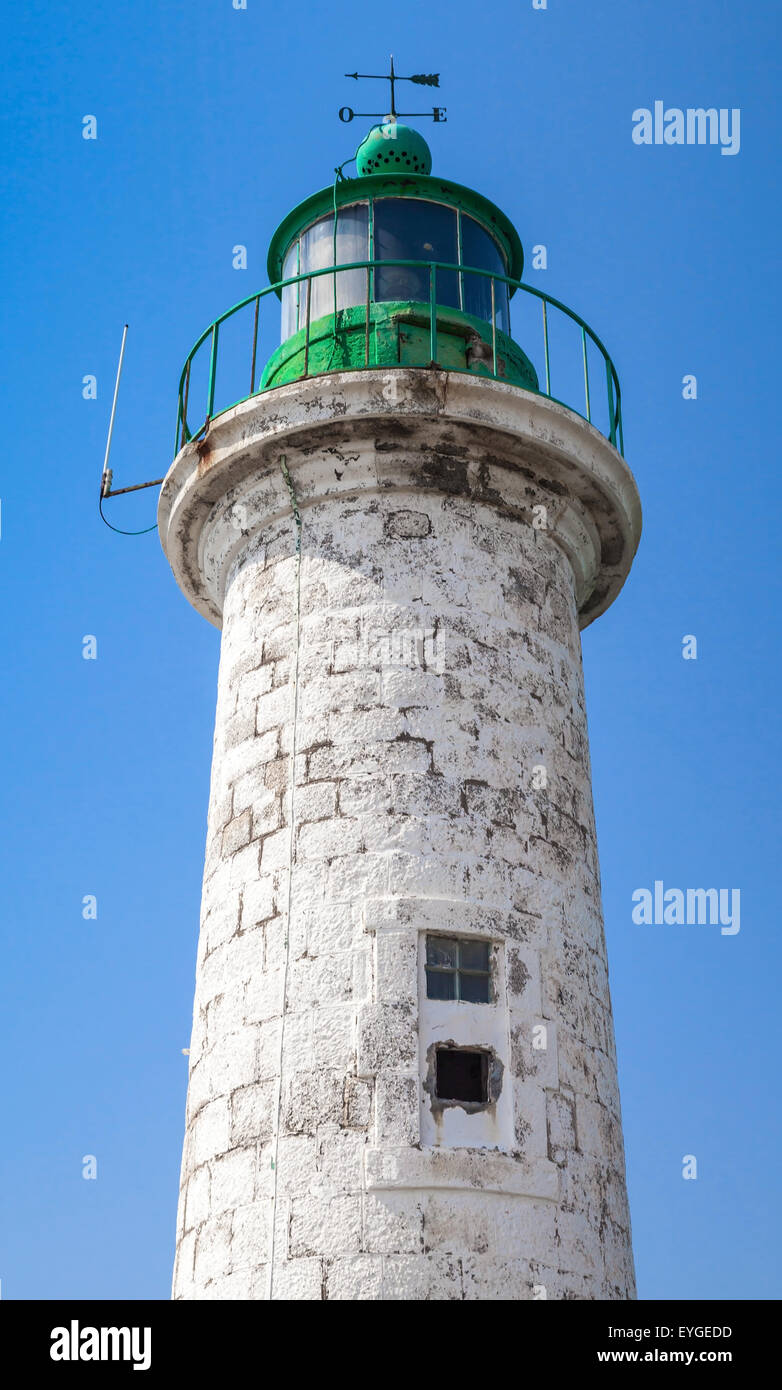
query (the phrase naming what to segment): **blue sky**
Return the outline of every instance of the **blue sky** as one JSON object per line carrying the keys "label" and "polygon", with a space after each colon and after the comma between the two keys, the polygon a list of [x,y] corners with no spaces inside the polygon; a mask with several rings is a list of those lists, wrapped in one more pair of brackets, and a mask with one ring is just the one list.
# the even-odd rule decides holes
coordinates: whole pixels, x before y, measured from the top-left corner
{"label": "blue sky", "polygon": [[[342,1],[302,9],[218,0],[70,7],[30,0],[8,19],[2,104],[7,156],[2,195],[5,422],[2,494],[4,891],[0,1033],[4,1092],[0,1177],[0,1274],[3,1298],[168,1298],[181,1144],[219,635],[189,608],[172,579],[156,536],[118,537],[101,525],[95,501],[122,323],[131,323],[112,459],[117,486],[163,475],[171,460],[179,370],[192,343],[214,316],[265,283],[265,252],[276,223],[353,153],[365,123],[339,124],[337,108],[377,109],[342,73],[383,67],[392,48],[401,71],[440,71],[448,122],[428,130],[437,172],[482,190],[511,216],[526,246],[546,244],[549,268],[526,277],[582,314],[610,348],[623,384],[626,452],[644,499],[645,533],[632,575],[618,603],[583,636],[591,746],[640,1297],[779,1298],[778,882],[779,676],[777,220],[778,7],[711,0],[603,0],[599,6],[502,0],[480,14],[463,0],[376,7]],[[717,147],[640,147],[631,142],[632,112],[662,99],[668,106],[741,108],[741,152],[725,158]],[[728,937],[709,927],[634,926],[631,893],[654,883],[740,889],[741,933]],[[154,492],[107,504],[119,526],[154,522]],[[97,1155],[98,1181],[82,1179],[82,1155]],[[81,918],[83,895],[98,895],[98,920]],[[698,1181],[682,1180],[683,1155],[697,1155]],[[698,661],[682,660],[683,635],[698,637]],[[98,117],[98,140],[82,140],[83,115]],[[232,269],[234,244],[248,246],[248,270]],[[83,635],[97,636],[98,660],[82,660]],[[682,399],[682,377],[697,375],[698,400]],[[98,400],[81,398],[86,373],[97,375]]]}

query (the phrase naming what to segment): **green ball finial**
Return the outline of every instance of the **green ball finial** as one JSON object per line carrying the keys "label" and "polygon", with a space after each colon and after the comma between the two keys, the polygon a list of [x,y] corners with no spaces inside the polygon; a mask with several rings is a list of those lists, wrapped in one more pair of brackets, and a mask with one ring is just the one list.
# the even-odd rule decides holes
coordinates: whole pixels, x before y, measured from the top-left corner
{"label": "green ball finial", "polygon": [[432,156],[424,137],[417,131],[394,120],[389,120],[371,130],[359,148],[356,158],[358,176],[382,173],[393,173],[430,175],[432,166]]}

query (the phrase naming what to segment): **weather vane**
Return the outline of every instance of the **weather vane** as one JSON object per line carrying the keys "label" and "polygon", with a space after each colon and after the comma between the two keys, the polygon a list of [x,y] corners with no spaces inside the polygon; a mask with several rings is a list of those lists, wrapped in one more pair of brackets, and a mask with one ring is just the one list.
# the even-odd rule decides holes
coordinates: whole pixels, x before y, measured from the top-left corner
{"label": "weather vane", "polygon": [[431,111],[419,112],[397,112],[395,104],[395,82],[408,81],[421,86],[439,87],[439,74],[416,74],[409,76],[401,76],[395,73],[393,54],[390,59],[390,72],[386,74],[364,74],[356,72],[344,75],[356,80],[363,79],[385,80],[390,82],[391,99],[389,112],[355,112],[350,106],[343,106],[339,111],[339,118],[344,122],[351,122],[355,116],[364,117],[384,116],[389,115],[395,119],[399,116],[431,117],[435,122],[446,122],[446,108],[434,106]]}

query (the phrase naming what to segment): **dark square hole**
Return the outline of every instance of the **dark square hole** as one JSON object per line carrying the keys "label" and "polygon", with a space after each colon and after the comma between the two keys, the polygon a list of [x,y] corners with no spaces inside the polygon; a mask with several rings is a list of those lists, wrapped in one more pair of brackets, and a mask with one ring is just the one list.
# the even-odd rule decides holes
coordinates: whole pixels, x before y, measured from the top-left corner
{"label": "dark square hole", "polygon": [[436,1052],[436,1096],[440,1099],[457,1101],[485,1103],[488,1099],[488,1058],[485,1052],[440,1048]]}

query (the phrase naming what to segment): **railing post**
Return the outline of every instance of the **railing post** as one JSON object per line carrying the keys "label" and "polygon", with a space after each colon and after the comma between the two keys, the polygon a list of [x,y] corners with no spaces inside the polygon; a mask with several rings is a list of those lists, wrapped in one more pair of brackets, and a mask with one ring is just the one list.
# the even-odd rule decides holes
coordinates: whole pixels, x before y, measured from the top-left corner
{"label": "railing post", "polygon": [[581,326],[582,349],[584,373],[587,420],[591,423],[591,408],[588,369],[586,338],[585,327]]}
{"label": "railing post", "polygon": [[616,448],[616,423],[614,402],[612,372],[610,361],[606,357],[606,370],[609,412],[609,439],[612,445]]}
{"label": "railing post", "polygon": [[490,282],[491,292],[491,315],[492,337],[492,374],[495,379],[497,376],[497,356],[496,333],[496,317],[495,294],[495,281],[493,277]]}
{"label": "railing post", "polygon": [[312,279],[310,276],[306,282],[307,289],[306,296],[305,346],[304,359],[304,377],[308,377],[309,363],[310,327],[311,301],[311,291]]}
{"label": "railing post", "polygon": [[437,366],[437,328],[436,305],[436,268],[434,263],[429,263],[430,289],[430,365]]}
{"label": "railing post", "polygon": [[190,375],[192,362],[192,358],[189,358],[187,365],[185,379],[184,394],[182,402],[182,427],[181,442],[182,446],[188,442],[189,434],[187,427],[187,410],[189,394]]}
{"label": "railing post", "polygon": [[366,270],[366,312],[365,335],[365,368],[369,365],[370,322],[370,267],[367,263]]}
{"label": "railing post", "polygon": [[551,396],[550,381],[549,341],[548,336],[547,311],[547,304],[545,299],[542,299],[544,346],[546,389],[546,395]]}
{"label": "railing post", "polygon": [[214,404],[218,334],[219,325],[215,323],[212,329],[212,335],[210,359],[208,391],[207,424],[212,417]]}
{"label": "railing post", "polygon": [[[457,264],[461,267],[463,263],[462,220],[462,214],[460,209],[457,209]],[[460,311],[464,312],[464,276],[460,268],[457,278],[459,298],[459,307]]]}
{"label": "railing post", "polygon": [[255,300],[253,340],[251,371],[251,386],[250,395],[254,395],[255,385],[255,378],[257,346],[260,295],[258,295]]}

